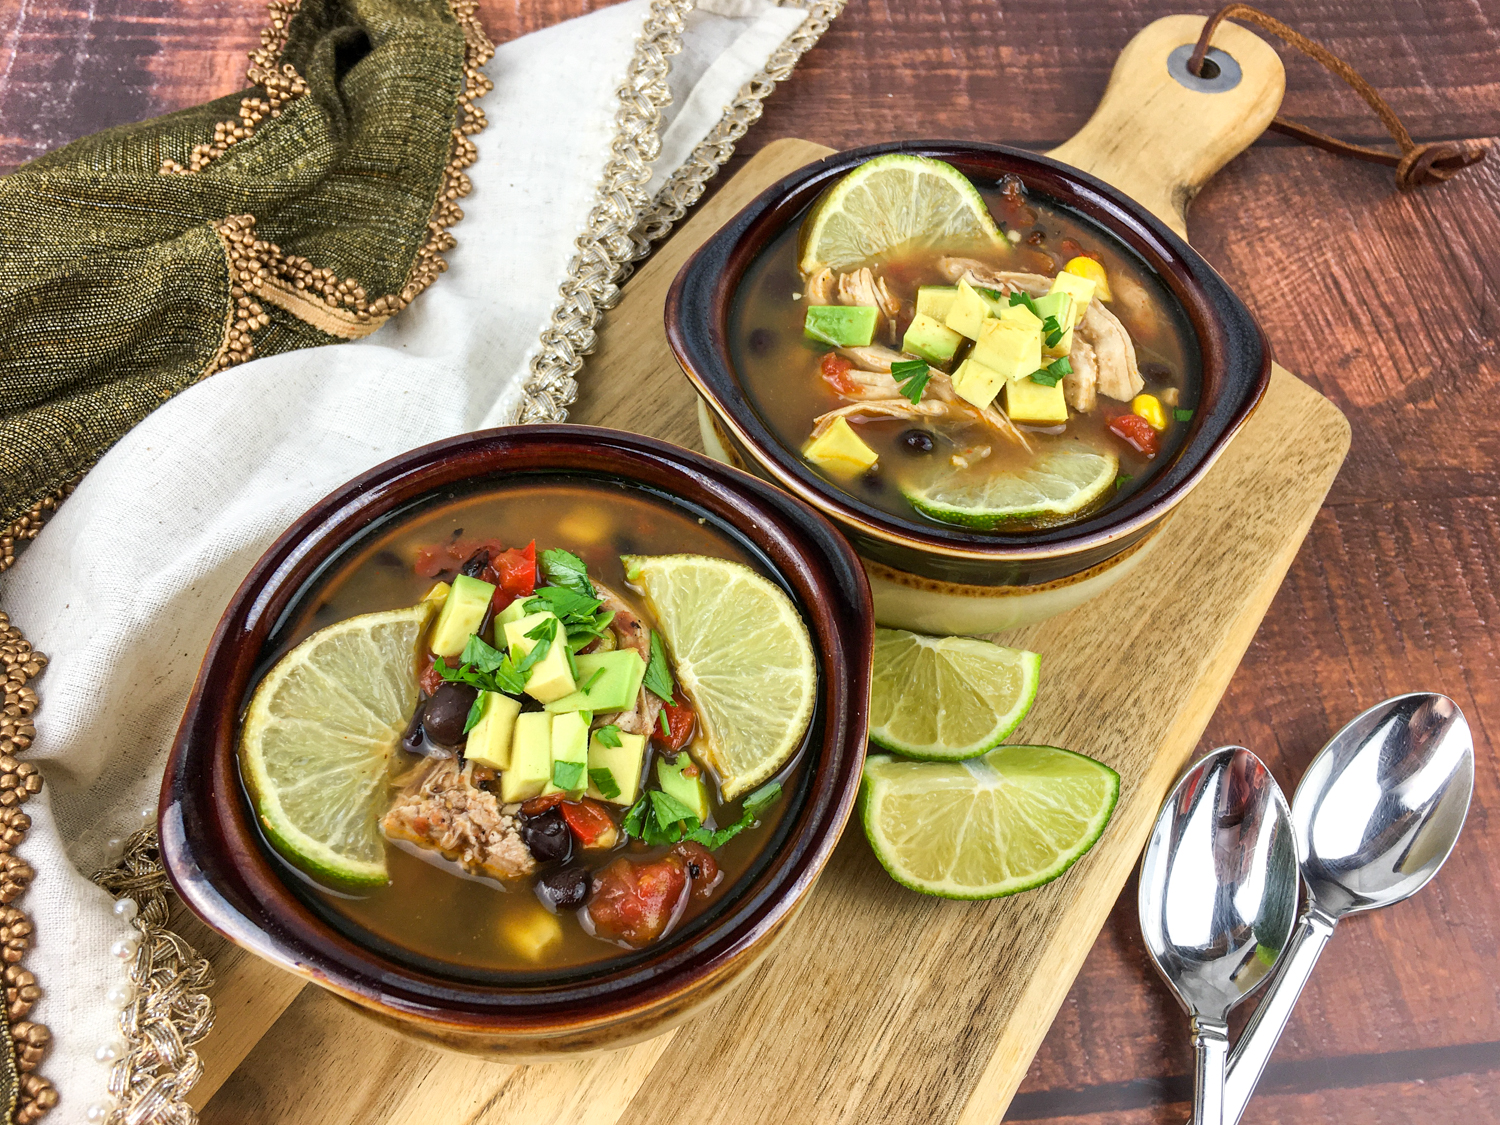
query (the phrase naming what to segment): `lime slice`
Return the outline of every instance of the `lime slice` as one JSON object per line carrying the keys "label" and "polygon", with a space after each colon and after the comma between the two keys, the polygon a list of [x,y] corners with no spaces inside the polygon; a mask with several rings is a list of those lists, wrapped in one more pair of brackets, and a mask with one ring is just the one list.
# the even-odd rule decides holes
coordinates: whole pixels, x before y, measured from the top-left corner
{"label": "lime slice", "polygon": [[1003,746],[979,758],[961,762],[909,762],[881,754],[867,757],[860,797],[865,831],[878,860],[896,881],[918,892],[954,899],[995,898],[1031,889],[1057,878],[1096,842],[1110,819],[1119,793],[1119,776],[1104,764],[1065,750],[1042,746]]}
{"label": "lime slice", "polygon": [[408,609],[357,616],[317,631],[281,659],[258,685],[243,722],[239,750],[241,769],[263,828],[277,849],[303,869],[349,884],[381,884],[387,879],[379,822],[387,789],[387,764],[416,706],[418,648],[437,604],[425,602]]}
{"label": "lime slice", "polygon": [[806,276],[825,266],[843,272],[900,250],[940,246],[951,251],[1008,247],[980,194],[961,172],[943,161],[897,153],[878,157],[849,172],[818,199],[804,220],[799,238],[799,267]]}
{"label": "lime slice", "polygon": [[1032,706],[1038,688],[1040,656],[967,637],[927,637],[902,630],[876,629],[869,738],[882,749],[923,760],[957,760],[971,758],[993,749],[1014,730]]}
{"label": "lime slice", "polygon": [[1042,452],[1034,459],[1030,468],[1020,472],[974,473],[944,476],[925,485],[902,486],[903,494],[916,510],[938,521],[986,531],[1012,522],[1053,523],[1074,517],[1112,495],[1120,464],[1115,454],[1087,448],[1070,448]]}
{"label": "lime slice", "polygon": [[642,592],[661,629],[674,665],[677,680],[696,708],[703,740],[700,756],[718,774],[725,800],[731,800],[774,775],[798,749],[811,719],[816,689],[816,665],[808,631],[792,602],[778,587],[739,562],[685,554],[664,556],[622,556],[626,577]]}

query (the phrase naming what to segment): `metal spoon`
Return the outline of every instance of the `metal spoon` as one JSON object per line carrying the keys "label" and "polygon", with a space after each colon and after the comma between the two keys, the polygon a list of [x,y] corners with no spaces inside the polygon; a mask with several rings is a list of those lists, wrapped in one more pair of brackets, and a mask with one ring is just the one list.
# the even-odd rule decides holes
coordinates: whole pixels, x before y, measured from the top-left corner
{"label": "metal spoon", "polygon": [[1229,1051],[1227,1013],[1266,977],[1286,943],[1295,919],[1297,899],[1297,859],[1288,805],[1274,778],[1254,754],[1239,746],[1214,750],[1181,777],[1160,813],[1141,866],[1138,913],[1152,960],[1192,1017],[1192,1035],[1196,1051],[1194,1125],[1221,1125],[1225,1121],[1224,1080]]}
{"label": "metal spoon", "polygon": [[1472,792],[1475,768],[1471,731],[1456,703],[1435,692],[1397,696],[1366,710],[1340,730],[1314,760],[1297,788],[1292,807],[1302,874],[1309,891],[1308,905],[1286,954],[1233,1052],[1227,1075],[1224,1121],[1231,1125],[1239,1120],[1321,952],[1343,915],[1392,905],[1418,892],[1441,868],[1462,829]]}

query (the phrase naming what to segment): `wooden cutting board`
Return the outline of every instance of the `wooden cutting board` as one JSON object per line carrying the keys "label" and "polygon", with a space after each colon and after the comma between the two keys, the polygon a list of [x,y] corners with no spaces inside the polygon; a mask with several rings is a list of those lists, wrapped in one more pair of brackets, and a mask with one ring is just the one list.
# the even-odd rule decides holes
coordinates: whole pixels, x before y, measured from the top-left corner
{"label": "wooden cutting board", "polygon": [[[1061,879],[1038,891],[989,903],[944,902],[905,891],[885,877],[854,824],[784,940],[737,991],[678,1030],[634,1048],[571,1062],[522,1067],[445,1054],[403,1040],[328,995],[245,954],[183,916],[182,931],[216,964],[217,1027],[200,1048],[206,1069],[193,1098],[207,1122],[296,1122],[434,1125],[442,1121],[675,1125],[687,1119],[716,1123],[994,1122],[999,1120],[1139,855],[1164,794],[1189,757],[1326,494],[1349,446],[1348,424],[1332,404],[1278,366],[1261,407],[1163,531],[1146,566],[1098,599],[1069,614],[995,638],[1042,654],[1042,691],[1015,740],[1065,746],[1104,760],[1123,776],[1120,803],[1100,844]],[[1284,80],[1276,53],[1248,31],[1226,24],[1214,41],[1237,58],[1245,74],[1236,90],[1213,95],[1189,92],[1166,75],[1166,52],[1197,37],[1203,19],[1181,15],[1152,23],[1124,51],[1098,114],[1055,154],[1128,190],[1185,233],[1184,209],[1202,182],[1260,133],[1279,105]],[[756,154],[631,280],[583,374],[574,420],[629,429],[699,448],[693,395],[665,345],[661,317],[666,287],[690,252],[767,184],[831,150],[803,141],[783,139]]]}

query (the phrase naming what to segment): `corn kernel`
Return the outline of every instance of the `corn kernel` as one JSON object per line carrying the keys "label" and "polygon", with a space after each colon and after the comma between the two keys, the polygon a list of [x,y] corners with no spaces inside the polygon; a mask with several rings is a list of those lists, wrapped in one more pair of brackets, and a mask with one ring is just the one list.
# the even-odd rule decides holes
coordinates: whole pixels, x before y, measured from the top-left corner
{"label": "corn kernel", "polygon": [[1168,427],[1168,421],[1165,409],[1160,401],[1153,395],[1143,393],[1135,397],[1130,404],[1132,412],[1146,420],[1155,431],[1164,432]]}
{"label": "corn kernel", "polygon": [[1096,286],[1095,294],[1102,301],[1112,301],[1112,296],[1105,268],[1097,260],[1084,256],[1078,256],[1069,260],[1063,268],[1067,272],[1094,281]]}

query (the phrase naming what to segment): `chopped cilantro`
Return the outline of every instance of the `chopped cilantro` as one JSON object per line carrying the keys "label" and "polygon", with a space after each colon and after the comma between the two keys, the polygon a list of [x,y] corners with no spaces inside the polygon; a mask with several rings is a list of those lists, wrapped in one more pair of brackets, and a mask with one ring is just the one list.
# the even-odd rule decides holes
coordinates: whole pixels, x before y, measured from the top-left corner
{"label": "chopped cilantro", "polygon": [[1030,378],[1033,382],[1046,386],[1054,386],[1065,376],[1072,373],[1071,365],[1067,357],[1061,357],[1046,367],[1032,373]]}
{"label": "chopped cilantro", "polygon": [[558,621],[554,618],[550,617],[540,622],[524,636],[536,642],[532,648],[516,666],[517,673],[525,673],[546,657],[557,634]]}
{"label": "chopped cilantro", "polygon": [[1017,290],[1011,293],[1009,300],[1010,306],[1025,305],[1039,320],[1043,319],[1033,298],[1027,293],[1021,290]]}
{"label": "chopped cilantro", "polygon": [[480,642],[489,653],[496,653],[498,659],[492,661],[489,656],[476,649],[471,652],[473,637],[466,647],[464,655],[482,656],[486,664],[493,663],[493,667],[485,668],[462,658],[458,667],[450,668],[442,657],[435,658],[433,666],[444,681],[466,684],[479,690],[518,695],[523,691],[526,678],[509,656],[502,655],[486,644]]}
{"label": "chopped cilantro", "polygon": [[623,825],[625,833],[653,846],[691,840],[714,851],[746,829],[754,826],[761,811],[781,796],[781,786],[774,781],[757,790],[744,800],[740,821],[720,829],[710,829],[704,826],[686,805],[665,793],[653,790],[643,794],[627,813]]}
{"label": "chopped cilantro", "polygon": [[1194,412],[1192,409],[1176,408],[1173,413],[1176,420],[1185,422],[1192,419]]}
{"label": "chopped cilantro", "polygon": [[620,728],[615,724],[607,724],[594,731],[593,735],[601,745],[608,747],[621,747]]}
{"label": "chopped cilantro", "polygon": [[1127,483],[1133,479],[1132,475],[1128,474],[1119,474],[1115,482],[1117,490],[1124,487]]}
{"label": "chopped cilantro", "polygon": [[566,761],[554,761],[552,767],[552,783],[560,789],[567,790],[575,790],[580,788],[586,767],[582,763]]}
{"label": "chopped cilantro", "polygon": [[591,599],[595,597],[595,590],[588,576],[586,564],[577,556],[566,550],[558,548],[543,551],[539,560],[541,574],[550,586],[569,590]]}
{"label": "chopped cilantro", "polygon": [[466,736],[480,721],[486,708],[487,695],[482,691],[478,691],[467,715],[463,731]]}
{"label": "chopped cilantro", "polygon": [[665,709],[658,712],[658,725],[662,735],[666,738],[670,740],[671,736],[670,724]]}
{"label": "chopped cilantro", "polygon": [[[605,669],[601,667],[595,670],[595,671],[586,684],[583,685],[581,689],[583,693],[587,694],[598,680],[605,674]],[[577,678],[576,665],[575,666],[574,677]]]}
{"label": "chopped cilantro", "polygon": [[602,603],[599,599],[559,586],[539,587],[523,605],[527,613],[549,611],[562,621],[566,631],[570,650],[576,652],[603,634],[613,617],[612,611],[601,611]]}
{"label": "chopped cilantro", "polygon": [[674,683],[661,635],[653,629],[650,634],[650,656],[643,680],[643,685],[662,700],[670,705],[673,701]]}
{"label": "chopped cilantro", "polygon": [[599,793],[607,799],[612,799],[618,797],[621,791],[611,770],[601,767],[589,769],[588,774],[590,780]]}
{"label": "chopped cilantro", "polygon": [[1046,346],[1055,347],[1065,333],[1063,329],[1055,316],[1049,316],[1044,319],[1042,327],[1044,334]]}
{"label": "chopped cilantro", "polygon": [[894,361],[891,366],[891,374],[899,386],[900,393],[915,405],[919,403],[931,376],[930,367],[924,360]]}

